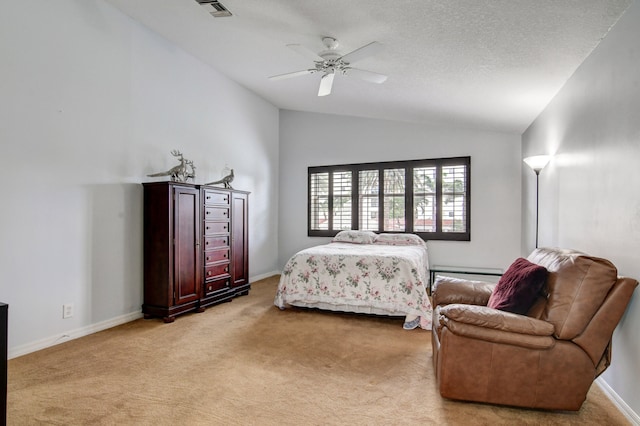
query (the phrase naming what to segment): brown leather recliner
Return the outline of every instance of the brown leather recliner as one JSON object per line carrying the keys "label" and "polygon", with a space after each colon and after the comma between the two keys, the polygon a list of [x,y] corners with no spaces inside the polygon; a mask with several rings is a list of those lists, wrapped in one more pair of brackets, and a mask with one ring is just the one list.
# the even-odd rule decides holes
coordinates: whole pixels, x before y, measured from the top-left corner
{"label": "brown leather recliner", "polygon": [[530,262],[543,266],[549,271],[544,296],[541,296],[525,316],[493,309],[486,306],[495,284],[438,276],[433,293],[433,327],[432,331],[433,363],[440,394],[445,398],[553,410],[579,410],[594,379],[608,367],[611,361],[611,340],[614,329],[620,320],[638,282],[630,278],[618,277],[616,268],[609,261],[572,250],[541,248],[536,250],[527,258]]}

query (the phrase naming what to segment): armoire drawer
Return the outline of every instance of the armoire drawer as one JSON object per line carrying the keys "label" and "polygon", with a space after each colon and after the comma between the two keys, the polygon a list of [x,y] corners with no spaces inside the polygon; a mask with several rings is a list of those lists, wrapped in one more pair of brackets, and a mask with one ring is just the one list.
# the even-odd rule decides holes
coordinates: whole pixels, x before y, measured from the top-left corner
{"label": "armoire drawer", "polygon": [[204,234],[209,235],[225,233],[229,233],[229,222],[204,222]]}
{"label": "armoire drawer", "polygon": [[218,263],[222,261],[229,261],[229,247],[224,248],[207,251],[206,250],[204,254],[205,264],[208,265],[215,263]]}
{"label": "armoire drawer", "polygon": [[204,250],[210,250],[216,248],[229,247],[229,236],[213,236],[211,237],[206,237],[204,244]]}
{"label": "armoire drawer", "polygon": [[209,190],[205,190],[204,202],[206,205],[217,204],[229,204],[229,194]]}
{"label": "armoire drawer", "polygon": [[222,290],[230,288],[230,279],[226,278],[227,279],[222,279],[209,281],[205,282],[204,287],[204,291],[205,297],[212,293]]}
{"label": "armoire drawer", "polygon": [[204,220],[229,220],[229,207],[205,207],[205,213]]}
{"label": "armoire drawer", "polygon": [[230,266],[228,262],[223,264],[218,264],[205,267],[205,280],[209,280],[219,278],[228,277],[230,274]]}

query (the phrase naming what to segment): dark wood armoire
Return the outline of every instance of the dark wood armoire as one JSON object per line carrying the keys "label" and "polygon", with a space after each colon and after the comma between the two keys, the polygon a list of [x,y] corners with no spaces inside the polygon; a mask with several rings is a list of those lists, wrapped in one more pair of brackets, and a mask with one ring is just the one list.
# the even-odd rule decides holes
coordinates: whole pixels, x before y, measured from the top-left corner
{"label": "dark wood armoire", "polygon": [[250,287],[248,272],[248,192],[177,182],[144,183],[144,302],[142,308],[145,318],[160,317],[166,322],[174,321],[176,315],[192,311],[202,311],[205,307],[249,293]]}

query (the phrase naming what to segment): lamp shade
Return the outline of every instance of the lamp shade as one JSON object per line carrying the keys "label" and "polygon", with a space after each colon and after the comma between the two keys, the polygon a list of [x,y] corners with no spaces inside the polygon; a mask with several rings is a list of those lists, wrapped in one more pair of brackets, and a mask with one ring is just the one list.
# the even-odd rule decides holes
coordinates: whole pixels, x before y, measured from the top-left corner
{"label": "lamp shade", "polygon": [[538,173],[549,163],[551,157],[548,155],[537,155],[535,156],[527,157],[522,160],[535,172]]}

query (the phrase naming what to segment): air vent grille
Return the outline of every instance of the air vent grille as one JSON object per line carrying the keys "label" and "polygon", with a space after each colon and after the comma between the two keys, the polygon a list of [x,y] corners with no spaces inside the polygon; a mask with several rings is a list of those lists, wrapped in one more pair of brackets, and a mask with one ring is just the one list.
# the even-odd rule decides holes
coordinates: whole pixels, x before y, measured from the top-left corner
{"label": "air vent grille", "polygon": [[196,0],[199,4],[205,8],[213,17],[228,17],[233,15],[223,4],[216,0]]}

